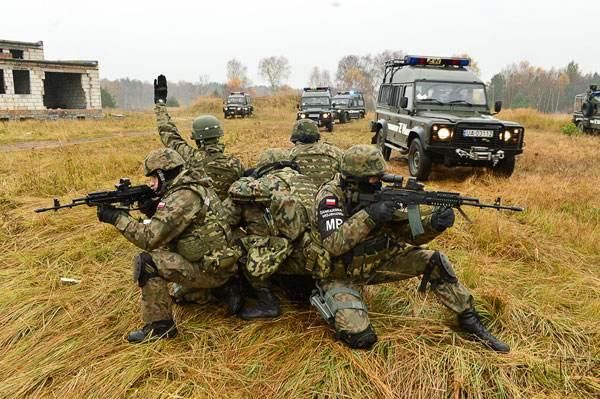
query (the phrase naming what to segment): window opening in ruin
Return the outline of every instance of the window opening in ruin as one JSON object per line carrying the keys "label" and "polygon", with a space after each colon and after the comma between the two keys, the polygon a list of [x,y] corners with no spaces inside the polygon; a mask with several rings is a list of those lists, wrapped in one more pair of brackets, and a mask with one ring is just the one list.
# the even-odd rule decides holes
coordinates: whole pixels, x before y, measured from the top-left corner
{"label": "window opening in ruin", "polygon": [[24,57],[24,51],[22,50],[14,49],[10,49],[10,53],[12,58],[15,59],[23,59]]}
{"label": "window opening in ruin", "polygon": [[31,94],[30,79],[30,71],[26,70],[13,70],[13,74],[14,90],[15,94]]}
{"label": "window opening in ruin", "polygon": [[4,71],[5,70],[0,69],[0,94],[6,94],[5,84]]}
{"label": "window opening in ruin", "polygon": [[45,72],[44,85],[44,97],[43,95],[44,106],[49,109],[86,109],[87,102],[85,93],[82,87],[81,78],[82,74],[73,73]]}

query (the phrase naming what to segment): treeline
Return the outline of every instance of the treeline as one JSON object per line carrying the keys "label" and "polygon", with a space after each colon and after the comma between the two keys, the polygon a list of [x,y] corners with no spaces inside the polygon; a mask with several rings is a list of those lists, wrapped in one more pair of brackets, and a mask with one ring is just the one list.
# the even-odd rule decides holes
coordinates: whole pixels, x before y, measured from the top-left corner
{"label": "treeline", "polygon": [[[494,76],[488,84],[490,103],[497,100],[503,100],[505,108],[534,108],[542,112],[571,112],[574,96],[585,91],[591,84],[600,84],[600,76],[597,72],[584,74],[573,60],[564,68],[543,69],[524,61],[506,67]],[[291,90],[286,83],[292,69],[286,57],[271,56],[260,59],[259,66],[259,76],[269,83],[269,86],[255,86],[248,77],[247,66],[237,59],[230,59],[226,65],[227,83],[211,82],[204,76],[194,83],[186,82],[169,82],[170,104],[190,105],[198,96],[210,96],[225,97],[230,90],[245,90],[256,96],[269,95],[280,90]],[[348,55],[340,58],[334,75],[328,70],[315,66],[311,71],[306,82],[306,86],[328,86],[340,90],[356,89],[363,92],[368,105],[372,108],[384,70],[383,65],[386,60],[404,57],[405,52],[401,50],[387,50],[379,53],[363,55]],[[113,104],[120,108],[139,109],[151,107],[153,99],[152,83],[126,78],[117,80],[101,80],[103,91],[103,105],[108,106]],[[471,60],[471,69],[479,74],[479,68],[476,60]],[[468,54],[460,54],[461,57],[469,57]]]}
{"label": "treeline", "polygon": [[489,92],[492,100],[503,100],[505,108],[534,108],[541,112],[547,113],[560,112],[571,112],[573,108],[574,96],[587,90],[591,84],[600,84],[600,76],[597,72],[584,74],[577,63],[571,61],[566,67],[558,69],[546,69],[534,66],[528,62],[525,61],[505,67],[500,73],[493,76],[489,85]]}

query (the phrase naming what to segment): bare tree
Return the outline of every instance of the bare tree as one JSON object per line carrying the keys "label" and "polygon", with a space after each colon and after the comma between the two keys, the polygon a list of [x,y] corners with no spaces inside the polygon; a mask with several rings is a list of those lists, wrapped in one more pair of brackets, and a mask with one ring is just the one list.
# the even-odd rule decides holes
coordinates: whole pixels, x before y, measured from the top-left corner
{"label": "bare tree", "polygon": [[226,65],[226,74],[228,81],[228,85],[230,88],[237,89],[245,88],[251,84],[251,82],[247,75],[247,67],[240,61],[234,58],[228,61]]}
{"label": "bare tree", "polygon": [[284,57],[273,56],[260,59],[258,68],[260,76],[269,82],[272,90],[276,90],[289,76],[291,70],[288,59]]}
{"label": "bare tree", "polygon": [[313,87],[316,86],[325,86],[332,87],[333,85],[330,72],[325,69],[321,70],[316,65],[311,71],[309,78],[308,85]]}

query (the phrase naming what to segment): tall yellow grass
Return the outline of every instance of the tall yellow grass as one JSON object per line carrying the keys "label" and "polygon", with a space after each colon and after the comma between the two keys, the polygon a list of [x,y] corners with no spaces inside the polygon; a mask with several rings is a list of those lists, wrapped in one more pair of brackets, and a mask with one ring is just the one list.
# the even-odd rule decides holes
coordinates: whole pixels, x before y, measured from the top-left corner
{"label": "tall yellow grass", "polygon": [[[448,252],[462,281],[475,293],[478,308],[493,331],[514,348],[509,355],[497,355],[464,338],[449,313],[434,301],[433,295],[419,296],[413,280],[369,288],[366,293],[379,341],[371,351],[353,351],[334,341],[330,331],[314,311],[285,302],[283,316],[273,321],[249,323],[227,317],[218,305],[177,307],[176,318],[181,334],[174,340],[131,346],[124,341],[126,332],[138,326],[139,291],[131,281],[130,262],[137,250],[110,227],[97,222],[93,209],[81,208],[56,213],[34,214],[33,208],[49,204],[52,197],[67,198],[110,186],[120,177],[129,176],[136,182],[143,181],[139,164],[147,152],[160,146],[157,136],[129,137],[48,150],[0,153],[0,397],[121,398],[252,398],[256,397],[301,398],[588,398],[600,396],[600,156],[597,137],[565,137],[541,120],[527,130],[526,149],[511,180],[499,179],[479,170],[435,168],[430,188],[458,191],[490,201],[501,195],[506,202],[528,207],[522,215],[467,209],[473,225],[458,217],[457,225],[431,245]],[[294,101],[268,100],[253,118],[224,121],[227,148],[250,166],[263,148],[289,146],[289,134],[294,118]],[[366,120],[337,126],[334,133],[322,133],[323,139],[344,147],[371,141]],[[186,137],[193,115],[221,106],[219,99],[215,104],[183,111],[175,119]],[[396,157],[389,162],[391,172],[407,174],[405,161]],[[28,122],[22,129],[49,129],[64,125]],[[77,277],[82,283],[70,286],[60,285],[60,277]],[[79,129],[77,122],[64,122],[66,131]]]}

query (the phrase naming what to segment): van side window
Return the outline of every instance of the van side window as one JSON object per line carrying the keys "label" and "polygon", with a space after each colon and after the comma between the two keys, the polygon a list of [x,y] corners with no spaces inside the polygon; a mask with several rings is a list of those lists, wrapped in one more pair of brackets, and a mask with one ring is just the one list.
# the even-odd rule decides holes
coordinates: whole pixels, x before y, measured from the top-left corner
{"label": "van side window", "polygon": [[407,85],[404,93],[404,96],[408,98],[408,102],[407,109],[412,109],[413,107],[413,99],[414,87],[412,84],[408,84],[410,85]]}

